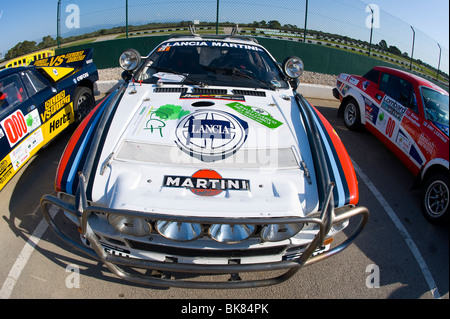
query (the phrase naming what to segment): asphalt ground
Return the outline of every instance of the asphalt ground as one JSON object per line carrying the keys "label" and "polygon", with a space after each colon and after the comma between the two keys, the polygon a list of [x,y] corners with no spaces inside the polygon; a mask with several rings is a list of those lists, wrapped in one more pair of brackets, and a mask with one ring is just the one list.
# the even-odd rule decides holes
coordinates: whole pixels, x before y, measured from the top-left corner
{"label": "asphalt ground", "polygon": [[[414,177],[386,147],[367,131],[357,133],[347,130],[341,119],[336,117],[337,101],[310,100],[330,122],[344,143],[357,171],[360,193],[360,205],[370,209],[370,218],[366,227],[352,245],[342,252],[319,263],[302,268],[293,278],[281,284],[262,288],[224,290],[166,289],[137,285],[123,281],[111,274],[107,268],[65,244],[49,229],[40,212],[39,201],[44,194],[54,193],[54,179],[59,159],[71,135],[70,131],[60,136],[31,160],[0,193],[0,299],[147,299],[174,300],[178,302],[171,312],[194,311],[187,306],[195,299],[198,306],[205,300],[222,300],[222,314],[225,310],[223,302],[230,301],[258,300],[269,305],[275,299],[284,301],[283,306],[296,307],[296,302],[289,303],[290,299],[347,300],[370,299],[384,300],[391,299],[449,299],[449,225],[433,225],[428,223],[420,212],[419,193],[410,191]],[[344,239],[350,234],[346,231],[340,236]],[[159,306],[158,302],[148,304]]]}

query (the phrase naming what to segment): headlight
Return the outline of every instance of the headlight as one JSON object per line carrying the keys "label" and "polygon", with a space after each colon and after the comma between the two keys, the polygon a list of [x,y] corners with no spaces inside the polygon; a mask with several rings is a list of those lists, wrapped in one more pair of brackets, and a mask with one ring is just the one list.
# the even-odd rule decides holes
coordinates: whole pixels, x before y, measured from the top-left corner
{"label": "headlight", "polygon": [[265,241],[272,242],[281,241],[289,238],[297,234],[303,227],[303,223],[294,223],[290,224],[272,224],[264,226],[260,234],[261,238]]}
{"label": "headlight", "polygon": [[151,232],[151,226],[145,219],[125,216],[110,214],[108,218],[109,223],[118,231],[131,236],[141,237],[147,235]]}
{"label": "headlight", "polygon": [[158,221],[155,226],[156,230],[165,238],[177,241],[190,241],[195,239],[202,235],[202,227],[200,224],[192,223],[187,223],[168,221]]}
{"label": "headlight", "polygon": [[141,57],[138,51],[133,49],[128,49],[121,54],[119,59],[119,63],[120,67],[127,71],[132,71],[136,69],[139,66],[141,62]]}
{"label": "headlight", "polygon": [[245,240],[253,234],[255,230],[255,225],[239,225],[217,224],[213,224],[210,228],[210,234],[211,238],[219,242],[228,244],[235,243]]}
{"label": "headlight", "polygon": [[284,72],[289,78],[294,79],[299,78],[302,74],[304,69],[304,65],[301,59],[297,57],[289,57],[283,62],[282,67]]}

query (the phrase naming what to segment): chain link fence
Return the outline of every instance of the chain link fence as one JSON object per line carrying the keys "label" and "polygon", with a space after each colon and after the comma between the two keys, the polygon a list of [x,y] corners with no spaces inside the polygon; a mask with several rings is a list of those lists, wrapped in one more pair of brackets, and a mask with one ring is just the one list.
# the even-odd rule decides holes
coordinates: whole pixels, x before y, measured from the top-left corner
{"label": "chain link fence", "polygon": [[427,77],[448,83],[449,63],[449,51],[431,37],[386,12],[376,5],[369,5],[356,0],[337,0],[333,1],[309,0],[275,0],[271,1],[251,0],[238,1],[234,0],[113,0],[103,1],[81,0],[58,0],[57,4],[58,20],[58,46],[74,41],[85,42],[146,35],[170,33],[188,33],[188,25],[193,22],[200,33],[218,34],[229,33],[233,24],[239,24],[241,33],[256,36],[273,37],[330,46],[370,56],[394,63],[417,72]]}

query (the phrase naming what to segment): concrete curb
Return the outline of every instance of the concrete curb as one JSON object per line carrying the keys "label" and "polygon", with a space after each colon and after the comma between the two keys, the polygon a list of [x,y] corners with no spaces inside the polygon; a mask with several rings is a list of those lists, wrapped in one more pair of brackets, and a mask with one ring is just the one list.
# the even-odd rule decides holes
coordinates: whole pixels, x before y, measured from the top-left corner
{"label": "concrete curb", "polygon": [[[333,87],[324,85],[301,83],[297,91],[302,94],[306,98],[310,98],[326,100],[336,100],[333,95],[332,92]],[[114,80],[110,81],[97,81],[94,86],[94,93],[97,95],[103,94],[107,94],[113,91],[125,81],[122,80]]]}
{"label": "concrete curb", "polygon": [[306,98],[310,98],[336,101],[336,99],[333,95],[332,91],[333,87],[330,86],[313,84],[301,83],[296,91],[300,93]]}

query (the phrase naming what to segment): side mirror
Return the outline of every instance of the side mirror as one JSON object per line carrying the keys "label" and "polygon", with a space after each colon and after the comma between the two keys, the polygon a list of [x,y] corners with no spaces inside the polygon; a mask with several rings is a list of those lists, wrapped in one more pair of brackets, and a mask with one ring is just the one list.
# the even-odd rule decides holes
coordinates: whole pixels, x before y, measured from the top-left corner
{"label": "side mirror", "polygon": [[141,63],[141,58],[140,54],[137,50],[133,49],[129,49],[125,51],[120,55],[119,59],[119,63],[120,67],[126,71],[131,72],[138,68]]}

